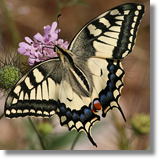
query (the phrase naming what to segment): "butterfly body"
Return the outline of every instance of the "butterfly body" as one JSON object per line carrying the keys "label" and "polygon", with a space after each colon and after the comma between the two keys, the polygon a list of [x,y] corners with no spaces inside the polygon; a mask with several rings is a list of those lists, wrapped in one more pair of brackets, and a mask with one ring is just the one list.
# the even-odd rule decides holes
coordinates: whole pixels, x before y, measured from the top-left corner
{"label": "butterfly body", "polygon": [[91,129],[94,124],[100,120],[99,111],[101,111],[102,117],[105,117],[109,110],[115,108],[119,110],[125,120],[124,115],[119,105],[119,101],[123,85],[124,71],[120,60],[126,57],[131,52],[135,42],[136,34],[140,21],[144,12],[144,6],[140,4],[128,3],[116,7],[104,13],[87,23],[76,35],[71,42],[67,50],[58,45],[54,46],[58,56],[54,58],[47,60],[35,66],[22,77],[12,89],[6,100],[5,109],[5,116],[9,118],[23,117],[25,116],[46,117],[50,117],[57,113],[60,120],[60,124],[63,126],[67,126],[69,130],[76,129],[78,132],[83,130],[87,135],[92,144],[96,146],[96,144],[91,135]]}

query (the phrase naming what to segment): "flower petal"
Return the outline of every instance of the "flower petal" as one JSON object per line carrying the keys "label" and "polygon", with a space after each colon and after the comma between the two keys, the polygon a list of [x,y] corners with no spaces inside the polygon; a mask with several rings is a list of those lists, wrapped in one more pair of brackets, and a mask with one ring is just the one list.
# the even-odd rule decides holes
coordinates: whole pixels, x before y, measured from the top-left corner
{"label": "flower petal", "polygon": [[58,39],[58,44],[61,45],[62,45],[64,40],[62,39]]}
{"label": "flower petal", "polygon": [[57,27],[57,22],[53,22],[51,28],[50,32],[55,32],[55,30]]}
{"label": "flower petal", "polygon": [[50,25],[48,25],[44,27],[44,37],[48,36],[50,32],[51,28]]}
{"label": "flower petal", "polygon": [[58,39],[58,42],[57,43],[62,47],[65,49],[67,49],[69,44],[68,41],[63,42],[65,41],[62,39]]}
{"label": "flower petal", "polygon": [[33,65],[35,63],[35,59],[29,57],[28,60],[29,65]]}
{"label": "flower petal", "polygon": [[33,54],[37,57],[43,57],[43,54],[40,52],[38,51]]}
{"label": "flower petal", "polygon": [[38,34],[34,35],[33,39],[34,37],[34,41],[35,40],[42,42],[43,42],[44,38],[40,33],[36,33]]}
{"label": "flower petal", "polygon": [[48,55],[50,58],[58,57],[57,53],[55,52],[53,52]]}
{"label": "flower petal", "polygon": [[57,22],[53,22],[51,27],[50,34],[51,38],[52,36],[52,40],[57,40],[58,36],[58,30],[56,30],[57,24]]}
{"label": "flower petal", "polygon": [[30,51],[32,55],[34,55],[36,51],[37,48],[31,47]]}
{"label": "flower petal", "polygon": [[51,34],[51,36],[50,40],[54,41],[58,39],[58,34],[54,32],[54,33]]}
{"label": "flower petal", "polygon": [[29,37],[25,37],[25,40],[30,44],[33,42]]}
{"label": "flower petal", "polygon": [[21,47],[17,49],[19,50],[17,51],[21,54],[24,54],[26,51],[27,50],[23,47]]}
{"label": "flower petal", "polygon": [[21,47],[25,48],[26,49],[30,48],[30,45],[24,42],[20,42],[19,45]]}
{"label": "flower petal", "polygon": [[64,48],[67,49],[68,49],[69,44],[68,41],[65,41],[65,43],[63,45]]}

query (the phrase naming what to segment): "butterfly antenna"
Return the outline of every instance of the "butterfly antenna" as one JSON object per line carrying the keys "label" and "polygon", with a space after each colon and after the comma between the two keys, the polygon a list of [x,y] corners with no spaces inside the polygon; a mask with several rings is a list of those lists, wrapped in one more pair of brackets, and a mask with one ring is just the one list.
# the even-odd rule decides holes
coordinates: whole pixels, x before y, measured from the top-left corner
{"label": "butterfly antenna", "polygon": [[[59,37],[59,18],[61,15],[60,13],[57,17],[57,22],[58,34],[58,39]],[[57,41],[57,43],[58,43],[58,42]]]}

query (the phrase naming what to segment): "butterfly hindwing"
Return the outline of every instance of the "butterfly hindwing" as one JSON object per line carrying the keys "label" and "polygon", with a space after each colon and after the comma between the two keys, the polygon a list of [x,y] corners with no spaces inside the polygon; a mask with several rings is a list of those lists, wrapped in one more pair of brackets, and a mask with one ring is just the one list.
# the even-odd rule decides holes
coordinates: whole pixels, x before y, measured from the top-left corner
{"label": "butterfly hindwing", "polygon": [[135,43],[136,35],[139,24],[144,12],[144,6],[140,4],[131,3],[127,3],[116,7],[105,12],[92,20],[88,23],[80,30],[72,41],[69,46],[69,50],[70,50],[75,54],[79,56],[87,57],[94,56],[107,58],[112,59],[121,59],[125,57],[131,52],[133,47]]}
{"label": "butterfly hindwing", "polygon": [[102,116],[105,117],[107,112],[111,109],[115,107],[118,109],[120,109],[120,108],[118,104],[121,92],[122,86],[123,88],[123,83],[124,71],[120,61],[118,60],[113,60],[94,58],[89,58],[88,61],[89,67],[91,70],[92,71],[93,85],[92,99],[93,101],[98,99],[98,100],[102,106]]}

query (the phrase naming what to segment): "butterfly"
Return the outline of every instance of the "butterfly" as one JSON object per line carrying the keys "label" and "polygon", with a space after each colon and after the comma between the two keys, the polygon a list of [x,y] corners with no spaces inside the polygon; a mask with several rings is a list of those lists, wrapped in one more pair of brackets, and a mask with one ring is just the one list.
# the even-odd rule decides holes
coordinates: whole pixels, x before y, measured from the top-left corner
{"label": "butterfly", "polygon": [[125,58],[132,50],[135,43],[136,35],[138,28],[144,12],[144,7],[142,4],[128,3],[113,8],[107,11],[90,21],[75,35],[67,49],[62,48],[60,45],[55,45],[54,48],[58,55],[58,57],[52,58],[38,64],[29,70],[15,85],[10,92],[6,100],[4,113],[7,118],[13,118],[29,116],[42,117],[52,117],[55,113],[59,118],[61,126],[67,126],[70,131],[74,129],[79,132],[84,131],[93,145],[97,146],[91,135],[91,129],[96,122],[100,121],[99,111],[101,111],[102,117],[106,117],[106,114],[112,109],[118,109],[126,122],[125,117],[119,104],[121,93],[123,87],[124,71],[121,63],[121,59]]}

